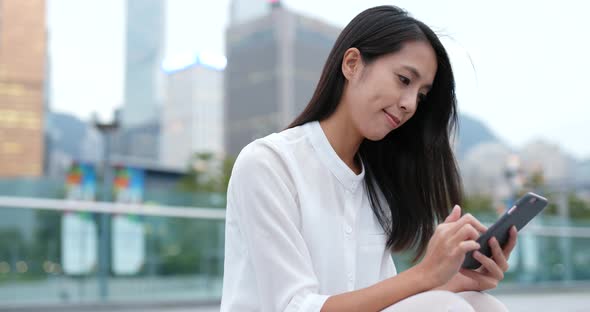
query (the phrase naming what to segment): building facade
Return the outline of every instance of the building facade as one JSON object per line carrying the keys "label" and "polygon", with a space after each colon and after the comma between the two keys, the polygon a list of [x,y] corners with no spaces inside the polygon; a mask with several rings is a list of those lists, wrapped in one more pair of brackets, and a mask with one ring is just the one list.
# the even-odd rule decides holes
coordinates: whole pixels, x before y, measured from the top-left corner
{"label": "building facade", "polygon": [[44,89],[46,74],[47,37],[45,11],[46,4],[44,0],[32,0],[28,1],[14,0],[2,0],[0,4],[0,177],[35,177],[43,175],[44,159],[44,123],[45,103]]}
{"label": "building facade", "polygon": [[227,31],[226,47],[228,62],[225,74],[224,86],[225,90],[225,136],[226,152],[230,155],[237,155],[243,147],[253,140],[283,129],[306,107],[318,81],[326,59],[341,29],[318,20],[299,15],[281,6],[279,2],[272,1],[267,4],[271,9],[267,15],[245,23],[230,26]]}
{"label": "building facade", "polygon": [[164,63],[164,69],[167,74],[167,84],[166,101],[162,108],[161,121],[160,154],[160,160],[163,164],[178,168],[185,168],[189,165],[189,161],[195,153],[209,153],[222,156],[224,152],[223,97],[223,73],[226,63],[226,57],[201,53],[189,58],[185,62],[181,59],[173,59]]}

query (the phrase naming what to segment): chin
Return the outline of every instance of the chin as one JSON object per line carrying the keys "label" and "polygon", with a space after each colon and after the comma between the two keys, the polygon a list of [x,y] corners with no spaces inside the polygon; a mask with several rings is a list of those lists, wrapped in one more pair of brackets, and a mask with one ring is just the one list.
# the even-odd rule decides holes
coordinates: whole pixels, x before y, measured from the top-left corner
{"label": "chin", "polygon": [[380,132],[379,129],[374,129],[376,130],[366,133],[365,137],[367,140],[374,141],[379,141],[386,137],[391,131],[392,130],[385,131],[381,130]]}

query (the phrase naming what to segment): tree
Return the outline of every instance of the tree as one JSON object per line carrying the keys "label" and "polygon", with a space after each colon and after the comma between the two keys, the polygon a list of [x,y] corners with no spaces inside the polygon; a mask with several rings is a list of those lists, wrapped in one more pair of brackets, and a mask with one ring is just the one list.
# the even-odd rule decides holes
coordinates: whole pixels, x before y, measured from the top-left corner
{"label": "tree", "polygon": [[196,153],[189,162],[187,175],[180,181],[179,186],[180,190],[190,192],[221,193],[225,194],[229,181],[231,173],[235,160],[233,157],[225,157],[221,158],[217,157],[211,153]]}
{"label": "tree", "polygon": [[574,220],[579,220],[581,219],[590,220],[590,203],[584,200],[579,197],[572,191],[568,196],[568,204],[569,208],[570,218]]}
{"label": "tree", "polygon": [[495,212],[493,202],[490,196],[478,194],[478,195],[465,196],[463,206],[461,207],[463,211],[468,212],[474,214],[478,214],[482,213],[487,214]]}

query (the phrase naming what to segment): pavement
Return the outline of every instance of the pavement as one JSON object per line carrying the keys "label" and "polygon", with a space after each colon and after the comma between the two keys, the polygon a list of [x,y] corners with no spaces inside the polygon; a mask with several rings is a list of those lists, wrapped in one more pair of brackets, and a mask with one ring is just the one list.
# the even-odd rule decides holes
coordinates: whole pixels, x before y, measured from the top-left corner
{"label": "pavement", "polygon": [[[571,292],[561,293],[552,293],[543,292],[533,293],[494,294],[497,298],[505,304],[511,312],[590,312],[590,291]],[[50,311],[65,311],[103,312],[107,311],[116,312],[136,312],[140,311],[147,312],[215,312],[220,310],[218,304],[210,304],[205,306],[189,303],[185,305],[179,304],[168,306],[149,306],[143,305],[132,307],[118,306],[96,306],[60,308],[52,309],[47,307],[8,309],[0,307],[0,312],[6,311],[17,312]]]}
{"label": "pavement", "polygon": [[523,293],[495,295],[496,297],[506,305],[511,312],[552,312],[556,311],[561,312],[590,312],[590,292],[586,291],[581,292],[553,293],[521,294]]}
{"label": "pavement", "polygon": [[[15,302],[10,303],[9,296],[21,293],[16,291],[11,293],[0,288],[0,306],[0,312],[31,312],[35,311],[54,312],[68,312],[72,311],[93,312],[140,312],[208,312],[219,311],[219,300],[207,299],[198,299],[192,291],[182,294],[176,291],[174,298],[151,296],[152,301],[147,301],[145,296],[136,298],[134,302],[130,302],[128,296],[104,304],[88,302],[74,302],[67,304],[56,302],[51,303],[47,302],[34,304],[27,307],[22,306]],[[511,312],[590,312],[590,282],[576,284],[570,283],[569,285],[557,284],[534,286],[510,285],[489,292],[504,303]],[[37,296],[43,297],[41,289],[28,289],[18,289],[32,294],[37,290]],[[203,298],[214,298],[210,293]],[[122,291],[124,287],[117,287],[117,291]],[[164,286],[178,286],[171,283]],[[114,292],[110,295],[114,297],[118,292]],[[151,295],[154,290],[146,292]],[[162,286],[159,280],[156,285]],[[177,291],[176,287],[171,287]]]}

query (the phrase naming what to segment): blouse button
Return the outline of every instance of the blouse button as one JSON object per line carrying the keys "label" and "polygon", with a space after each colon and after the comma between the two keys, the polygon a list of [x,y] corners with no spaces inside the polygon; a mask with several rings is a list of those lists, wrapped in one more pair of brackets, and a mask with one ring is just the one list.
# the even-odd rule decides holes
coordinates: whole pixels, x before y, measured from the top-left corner
{"label": "blouse button", "polygon": [[347,225],[345,229],[346,234],[351,234],[353,230],[351,226],[349,225]]}

